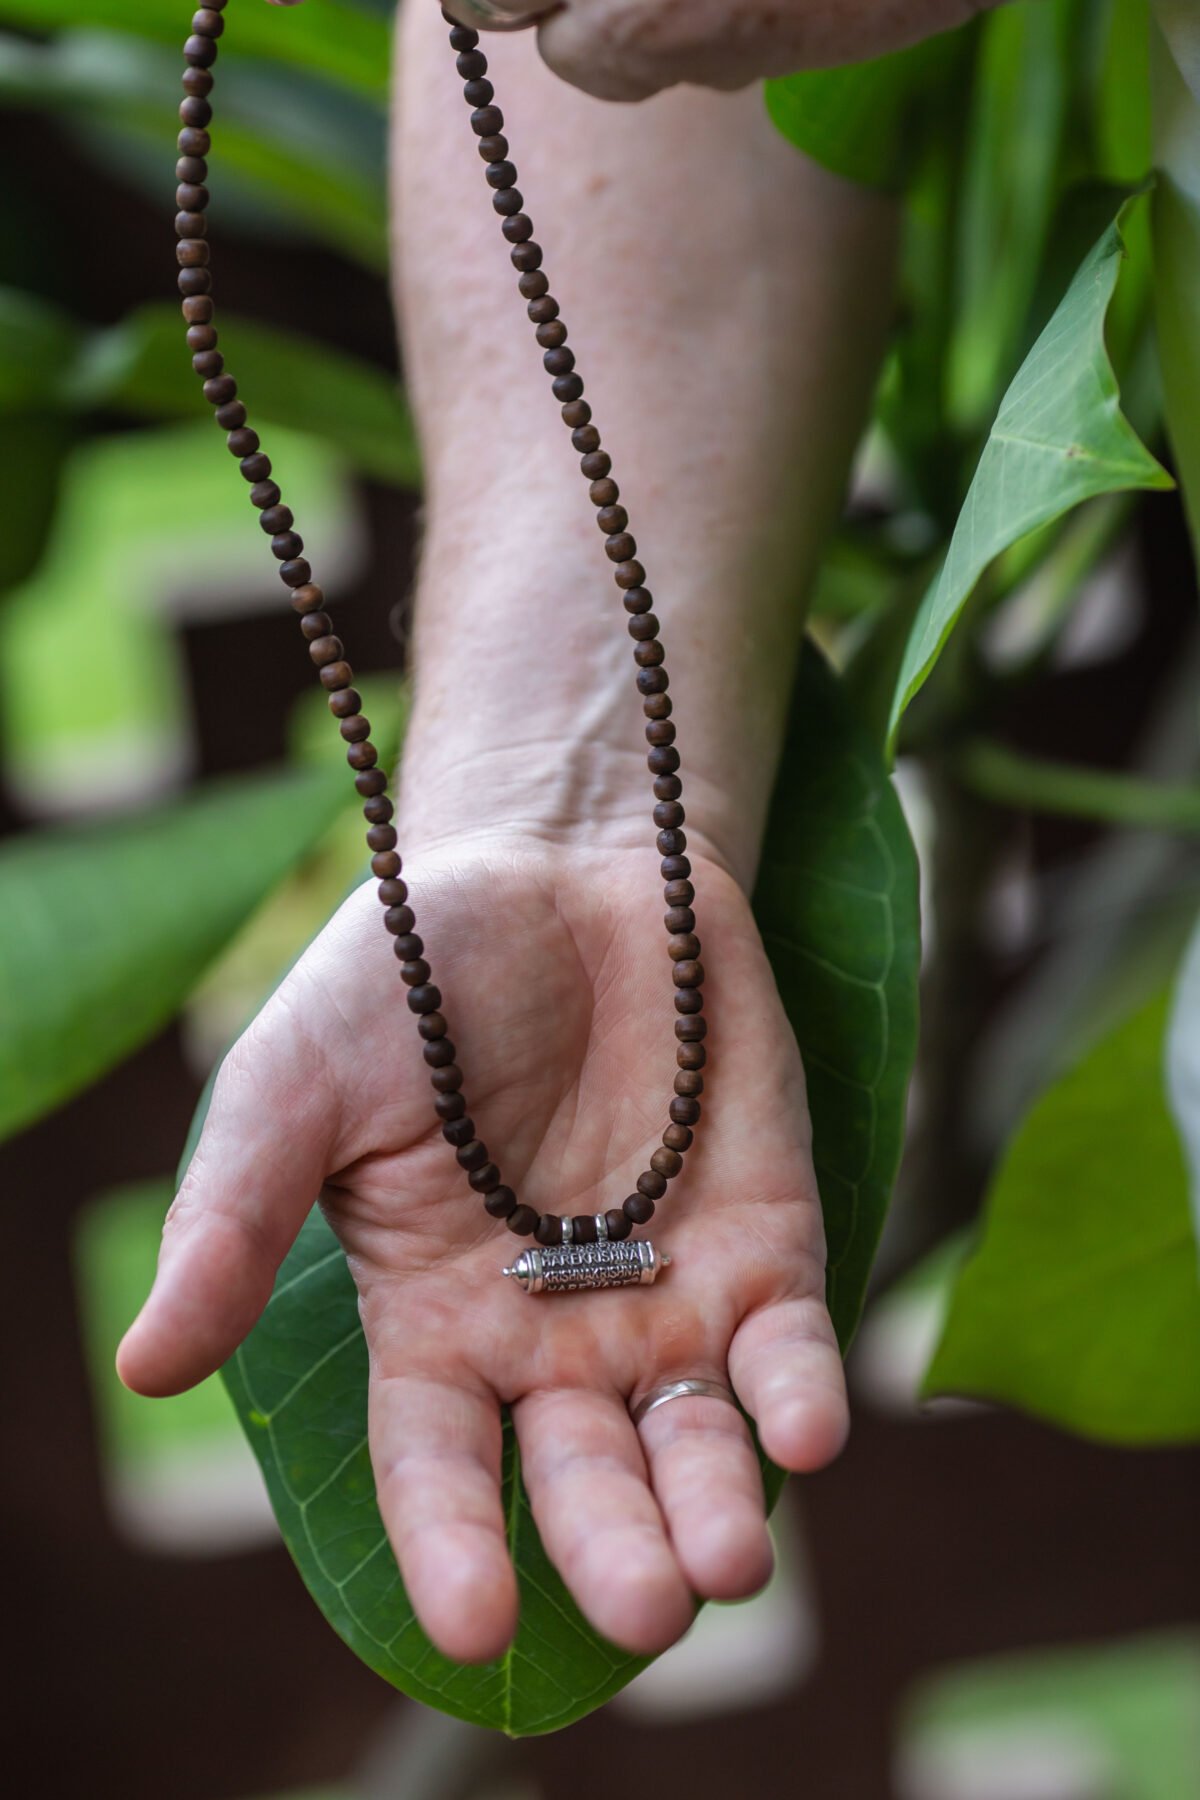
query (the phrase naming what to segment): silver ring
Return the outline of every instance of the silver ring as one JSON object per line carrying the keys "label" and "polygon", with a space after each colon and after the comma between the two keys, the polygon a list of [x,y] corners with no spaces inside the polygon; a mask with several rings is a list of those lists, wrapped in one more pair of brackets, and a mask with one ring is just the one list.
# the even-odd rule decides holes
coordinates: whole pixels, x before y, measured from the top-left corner
{"label": "silver ring", "polygon": [[721,1383],[699,1378],[690,1378],[662,1384],[650,1390],[630,1412],[635,1427],[640,1425],[650,1412],[672,1400],[687,1397],[708,1397],[724,1401],[736,1407],[738,1403],[731,1390]]}
{"label": "silver ring", "polygon": [[480,31],[514,31],[535,25],[560,8],[560,0],[535,6],[514,4],[509,0],[445,0],[445,10],[455,15],[461,24]]}

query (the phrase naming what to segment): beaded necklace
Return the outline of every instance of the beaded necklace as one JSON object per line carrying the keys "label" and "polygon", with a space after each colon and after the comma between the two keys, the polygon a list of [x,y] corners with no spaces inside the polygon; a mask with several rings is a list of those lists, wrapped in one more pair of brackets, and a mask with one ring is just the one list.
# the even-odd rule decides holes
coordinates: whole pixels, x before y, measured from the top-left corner
{"label": "beaded necklace", "polygon": [[655,798],[652,814],[665,889],[667,946],[674,986],[677,1073],[662,1142],[620,1208],[571,1218],[536,1211],[505,1185],[468,1112],[462,1074],[403,876],[391,801],[349,662],[303,552],[305,547],[217,343],[207,229],[211,95],[227,0],[214,0],[194,14],[186,43],[176,171],[178,283],[194,370],[249,489],[342,737],[368,827],[366,837],[384,919],[423,1046],[443,1136],[490,1215],[535,1243],[502,1272],[531,1293],[652,1283],[671,1258],[630,1233],[649,1222],[670,1181],[679,1174],[701,1112],[706,1030],[691,865],[687,855],[679,755],[659,626],[616,482],[592,416],[523,201],[478,34],[443,12],[491,197],[561,415],[570,433],[628,618]]}

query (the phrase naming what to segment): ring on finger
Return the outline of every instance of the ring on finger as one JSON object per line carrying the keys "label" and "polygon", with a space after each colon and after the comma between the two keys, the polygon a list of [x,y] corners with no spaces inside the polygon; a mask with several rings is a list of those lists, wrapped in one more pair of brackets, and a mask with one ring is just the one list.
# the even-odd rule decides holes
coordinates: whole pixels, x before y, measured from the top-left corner
{"label": "ring on finger", "polygon": [[725,1384],[702,1378],[687,1378],[659,1384],[647,1391],[631,1409],[631,1418],[636,1428],[655,1409],[675,1399],[694,1397],[702,1397],[719,1399],[737,1408],[738,1404],[732,1391]]}

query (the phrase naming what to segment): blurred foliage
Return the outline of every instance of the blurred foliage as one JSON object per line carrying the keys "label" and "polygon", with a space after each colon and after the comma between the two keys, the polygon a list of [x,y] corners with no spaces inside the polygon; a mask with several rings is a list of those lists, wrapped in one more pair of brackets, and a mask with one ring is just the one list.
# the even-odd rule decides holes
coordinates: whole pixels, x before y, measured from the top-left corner
{"label": "blurred foliage", "polygon": [[[898,1160],[915,1042],[917,933],[913,852],[885,772],[891,750],[955,778],[962,807],[1014,802],[1093,820],[1195,831],[1194,754],[1178,779],[1022,761],[989,734],[1008,697],[1031,697],[1070,637],[1087,583],[1130,526],[1129,489],[1168,485],[1158,458],[1163,407],[1194,519],[1200,516],[1200,53],[1192,1],[1124,0],[1018,0],[942,40],[883,62],[768,83],[767,104],[779,129],[840,175],[901,194],[906,224],[897,321],[860,472],[865,492],[831,545],[815,594],[815,625],[834,667],[805,656],[756,905],[807,1063],[831,1248],[831,1294],[843,1343],[853,1331]],[[1084,1053],[1047,1008],[1043,1091],[999,1166],[981,1240],[956,1275],[933,1381],[1011,1401],[1116,1442],[1196,1435],[1194,1256],[1185,1201],[1197,1172],[1164,1097],[1163,994],[1127,979],[1122,1012]],[[187,1005],[207,1042],[267,987],[351,876],[344,778],[299,756],[292,765],[102,822],[33,831],[0,851],[2,1129],[17,1130],[96,1078]],[[153,465],[190,470],[205,428],[171,308],[151,303],[101,330],[64,312],[46,249],[15,185],[0,195],[9,266],[0,296],[0,437],[8,471],[0,578],[13,631],[0,641],[0,681],[41,744],[114,723],[129,691],[107,664],[116,617],[137,649],[137,716],[165,729],[176,713],[161,531],[116,496],[119,486],[165,526],[173,504]],[[582,1624],[537,1543],[511,1456],[508,1491],[525,1601],[520,1649],[489,1672],[437,1667],[409,1612],[381,1532],[362,1438],[362,1340],[348,1274],[315,1215],[229,1379],[294,1554],[330,1621],[390,1680],[462,1715],[535,1732],[590,1710],[635,1672]],[[220,230],[322,250],[381,278],[386,268],[385,143],[390,7],[381,0],[315,0],[293,12],[245,3],[222,45]],[[44,113],[100,167],[164,208],[180,20],[174,0],[0,0],[0,105]],[[236,316],[223,327],[255,413],[292,436],[295,473],[333,491],[348,472],[411,488],[420,474],[410,420],[388,369]],[[228,572],[244,492],[214,453],[210,480],[227,484],[206,569]],[[54,663],[48,694],[24,685],[20,646]],[[943,832],[935,851],[944,864],[969,856]],[[938,919],[940,958],[963,921]]]}
{"label": "blurred foliage", "polygon": [[1195,1727],[1200,1703],[1200,1639],[1182,1631],[1130,1639],[1103,1646],[1054,1649],[933,1672],[907,1697],[900,1722],[896,1771],[900,1791],[906,1794],[1025,1794],[1108,1797],[1118,1800],[1185,1800],[1200,1789],[1200,1740]]}
{"label": "blurred foliage", "polygon": [[[926,1394],[962,1393],[1004,1401],[1102,1440],[1128,1444],[1200,1441],[1200,1301],[1187,1165],[1179,1132],[1200,1145],[1200,1089],[1186,1096],[1197,1116],[1173,1119],[1165,1089],[1167,1001],[1158,995],[1109,1035],[1044,1093],[1014,1137],[996,1175],[979,1244],[957,1276],[944,1329],[924,1383]],[[1200,1013],[1193,993],[1176,1014],[1177,1052],[1200,1033]]]}

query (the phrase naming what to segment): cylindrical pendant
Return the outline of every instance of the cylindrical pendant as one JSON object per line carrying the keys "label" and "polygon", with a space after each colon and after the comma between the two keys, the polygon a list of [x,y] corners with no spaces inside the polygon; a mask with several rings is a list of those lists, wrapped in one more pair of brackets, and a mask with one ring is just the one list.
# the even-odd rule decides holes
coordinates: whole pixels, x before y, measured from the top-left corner
{"label": "cylindrical pendant", "polygon": [[517,1280],[527,1293],[558,1292],[632,1285],[651,1285],[671,1259],[647,1240],[566,1244],[523,1251],[512,1266],[503,1270],[504,1275]]}

